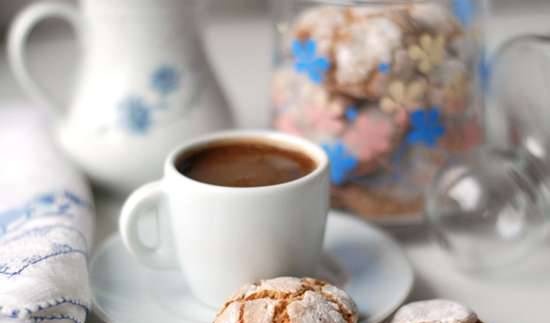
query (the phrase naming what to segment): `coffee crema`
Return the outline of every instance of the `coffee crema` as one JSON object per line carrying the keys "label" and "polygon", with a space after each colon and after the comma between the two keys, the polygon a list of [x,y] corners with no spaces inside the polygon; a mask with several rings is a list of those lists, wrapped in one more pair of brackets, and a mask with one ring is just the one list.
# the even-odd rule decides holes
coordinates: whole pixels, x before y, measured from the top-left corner
{"label": "coffee crema", "polygon": [[181,157],[176,163],[177,170],[185,176],[197,181],[214,185],[230,187],[255,187],[276,185],[296,180],[312,172],[316,167],[315,161],[303,153],[273,145],[268,142],[244,141],[235,141],[216,144],[202,148]]}

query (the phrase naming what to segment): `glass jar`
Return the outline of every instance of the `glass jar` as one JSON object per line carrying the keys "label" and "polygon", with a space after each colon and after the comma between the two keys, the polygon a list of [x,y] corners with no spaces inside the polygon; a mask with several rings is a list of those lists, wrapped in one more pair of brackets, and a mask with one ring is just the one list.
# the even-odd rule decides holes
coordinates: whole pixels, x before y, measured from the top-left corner
{"label": "glass jar", "polygon": [[320,144],[331,158],[332,205],[374,219],[420,215],[424,210],[424,192],[439,168],[456,153],[463,153],[483,143],[482,125],[485,82],[487,71],[484,62],[484,27],[487,2],[483,0],[346,0],[340,1],[278,0],[273,5],[276,40],[271,96],[274,128],[282,131],[306,137]]}
{"label": "glass jar", "polygon": [[453,156],[439,171],[427,193],[427,220],[440,245],[458,267],[470,273],[487,278],[523,279],[540,271],[548,260],[546,248],[550,230],[550,130],[546,124],[550,113],[547,96],[549,84],[546,80],[550,72],[548,52],[550,48],[550,37],[538,35],[523,35],[506,42],[496,51],[491,63],[491,77],[485,126],[487,137],[483,147],[463,154]]}

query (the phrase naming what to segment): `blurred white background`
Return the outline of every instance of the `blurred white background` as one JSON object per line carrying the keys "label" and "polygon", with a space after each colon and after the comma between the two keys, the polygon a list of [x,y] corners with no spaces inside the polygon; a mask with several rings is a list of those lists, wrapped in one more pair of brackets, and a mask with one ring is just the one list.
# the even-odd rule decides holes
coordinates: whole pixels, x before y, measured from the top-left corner
{"label": "blurred white background", "polygon": [[[268,5],[268,0],[212,0],[210,5],[213,10],[217,12],[233,12],[241,10],[266,10]],[[4,28],[12,18],[14,14],[20,10],[23,7],[38,0],[0,0],[0,29]],[[59,0],[57,1],[76,2],[76,0]]]}
{"label": "blurred white background", "polygon": [[[275,0],[198,0],[208,2],[210,14],[207,20],[205,35],[207,48],[217,74],[236,113],[239,127],[252,127],[267,126],[269,117],[268,106],[268,86],[271,63],[271,29],[268,13],[268,3]],[[68,26],[62,22],[53,20],[38,26],[36,31],[32,35],[29,46],[28,61],[35,78],[54,94],[61,102],[69,103],[78,63],[78,47]],[[491,28],[492,34],[490,41],[494,45],[516,34],[529,31],[550,32],[550,0],[492,0],[494,12],[496,18]],[[15,14],[23,7],[38,0],[0,0],[0,102],[19,100],[25,97],[13,80],[5,59],[4,40],[7,26]],[[78,0],[56,0],[77,3]],[[250,89],[250,84],[255,84],[254,90]]]}
{"label": "blurred white background", "polygon": [[[259,10],[265,10],[268,6],[268,0],[211,0],[211,7],[216,11],[236,11],[241,10],[244,8]],[[0,26],[5,26],[12,16],[16,12],[22,7],[37,0],[0,0]],[[516,0],[492,0],[498,10],[499,9],[509,7],[526,7],[538,4],[544,4],[548,0],[526,0],[522,1]],[[62,1],[76,1],[74,0],[59,0]]]}

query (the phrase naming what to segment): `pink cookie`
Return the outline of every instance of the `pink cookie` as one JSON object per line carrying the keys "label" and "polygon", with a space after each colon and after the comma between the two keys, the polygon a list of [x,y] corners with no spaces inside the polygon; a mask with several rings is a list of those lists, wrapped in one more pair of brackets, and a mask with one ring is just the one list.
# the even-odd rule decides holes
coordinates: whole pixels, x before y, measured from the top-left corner
{"label": "pink cookie", "polygon": [[373,106],[366,106],[361,109],[355,121],[350,123],[342,137],[343,142],[353,155],[357,157],[359,165],[353,173],[353,176],[361,176],[369,174],[377,170],[380,166],[384,164],[397,148],[402,137],[403,133],[397,124],[394,119]]}
{"label": "pink cookie", "polygon": [[361,113],[347,130],[343,136],[343,141],[353,154],[358,157],[360,161],[371,161],[392,152],[393,144],[396,140],[395,136],[397,132],[393,122],[386,116],[374,109],[368,109]]}
{"label": "pink cookie", "polygon": [[317,142],[329,141],[339,137],[345,129],[346,124],[344,114],[348,106],[352,105],[352,100],[343,96],[332,94],[325,88],[309,81],[305,76],[295,73],[289,68],[281,68],[274,73],[272,92],[272,100],[276,114],[273,126],[282,131],[303,136]]}

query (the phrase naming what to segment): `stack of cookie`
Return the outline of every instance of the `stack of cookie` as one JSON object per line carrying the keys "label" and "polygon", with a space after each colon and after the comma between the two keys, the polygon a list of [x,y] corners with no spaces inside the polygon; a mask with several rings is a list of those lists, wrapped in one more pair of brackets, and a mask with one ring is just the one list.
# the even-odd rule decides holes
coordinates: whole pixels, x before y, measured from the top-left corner
{"label": "stack of cookie", "polygon": [[456,120],[466,119],[471,105],[473,78],[471,67],[475,65],[477,49],[473,48],[464,24],[449,9],[438,3],[420,2],[409,4],[392,4],[381,6],[336,6],[318,5],[301,12],[281,36],[281,52],[273,77],[271,97],[275,112],[274,125],[278,130],[306,137],[322,145],[331,159],[331,175],[335,204],[366,215],[414,213],[423,209],[419,189],[433,176],[433,164],[440,161],[441,155],[432,153],[438,148],[463,149],[479,142],[479,134],[465,144],[463,133],[477,133]]}

